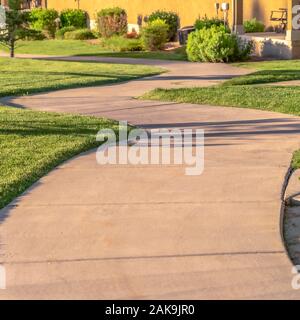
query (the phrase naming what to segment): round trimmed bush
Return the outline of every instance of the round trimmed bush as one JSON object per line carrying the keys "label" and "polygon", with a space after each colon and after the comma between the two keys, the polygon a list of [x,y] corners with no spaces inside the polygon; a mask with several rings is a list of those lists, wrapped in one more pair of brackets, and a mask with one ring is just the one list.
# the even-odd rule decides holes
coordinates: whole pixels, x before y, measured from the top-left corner
{"label": "round trimmed bush", "polygon": [[236,35],[227,32],[224,26],[213,26],[210,28],[204,28],[191,33],[189,36],[187,46],[187,53],[189,61],[216,62],[226,62],[241,61],[247,59],[252,51],[253,43],[240,40]]}
{"label": "round trimmed bush", "polygon": [[87,16],[86,12],[80,9],[66,9],[61,12],[60,16],[61,22],[62,27],[70,27],[72,26],[78,29],[86,28],[87,24]]}
{"label": "round trimmed bush", "polygon": [[113,7],[115,8],[109,8],[103,9],[99,12],[97,13],[98,19],[98,23],[99,33],[100,33],[102,37],[108,38],[112,36],[126,35],[128,28],[127,18],[127,14],[124,9],[117,7]]}
{"label": "round trimmed bush", "polygon": [[164,20],[158,19],[148,23],[147,26],[144,27],[142,31],[142,42],[146,50],[154,51],[157,50],[162,49],[168,39],[168,33],[169,27]]}
{"label": "round trimmed bush", "polygon": [[96,37],[93,32],[89,29],[78,29],[74,31],[65,32],[64,35],[64,39],[69,40],[84,40],[95,39]]}
{"label": "round trimmed bush", "polygon": [[177,35],[177,31],[179,28],[179,17],[176,13],[169,11],[170,12],[166,11],[158,10],[150,14],[150,16],[148,18],[148,22],[152,22],[158,19],[165,21],[165,23],[169,26],[168,35],[168,40],[172,41],[176,39]]}

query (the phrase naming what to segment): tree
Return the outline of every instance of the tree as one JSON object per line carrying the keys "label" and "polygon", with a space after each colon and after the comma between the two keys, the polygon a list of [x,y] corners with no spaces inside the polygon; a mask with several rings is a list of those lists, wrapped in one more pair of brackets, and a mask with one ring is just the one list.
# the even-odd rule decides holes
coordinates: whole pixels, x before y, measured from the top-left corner
{"label": "tree", "polygon": [[21,9],[21,5],[22,1],[20,0],[8,0],[8,8],[5,8],[5,14],[6,16],[5,25],[0,27],[0,42],[9,48],[10,53],[10,57],[13,58],[15,54],[15,45],[17,41],[24,38],[33,32],[29,29],[28,12]]}

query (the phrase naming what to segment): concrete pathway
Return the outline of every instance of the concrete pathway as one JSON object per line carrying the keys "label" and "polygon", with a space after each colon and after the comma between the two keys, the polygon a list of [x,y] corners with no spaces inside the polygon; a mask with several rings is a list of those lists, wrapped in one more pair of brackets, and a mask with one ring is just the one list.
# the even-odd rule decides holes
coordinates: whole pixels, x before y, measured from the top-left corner
{"label": "concrete pathway", "polygon": [[[94,151],[79,156],[58,167],[1,212],[1,262],[6,265],[8,290],[0,290],[0,298],[28,298],[149,299],[245,299],[275,299],[300,298],[300,292],[291,288],[292,266],[285,252],[280,233],[282,185],[294,150],[299,148],[300,118],[279,114],[243,109],[135,100],[134,97],[156,87],[170,87],[194,85],[206,85],[245,72],[227,65],[193,64],[183,62],[137,61],[141,63],[151,63],[168,68],[171,72],[156,77],[105,87],[73,89],[25,97],[6,99],[6,103],[43,110],[75,112],[129,121],[144,128],[203,128],[206,134],[205,149],[205,170],[201,176],[186,176],[183,166],[176,165],[160,166],[100,166],[96,164]],[[97,59],[102,62],[112,59]]]}

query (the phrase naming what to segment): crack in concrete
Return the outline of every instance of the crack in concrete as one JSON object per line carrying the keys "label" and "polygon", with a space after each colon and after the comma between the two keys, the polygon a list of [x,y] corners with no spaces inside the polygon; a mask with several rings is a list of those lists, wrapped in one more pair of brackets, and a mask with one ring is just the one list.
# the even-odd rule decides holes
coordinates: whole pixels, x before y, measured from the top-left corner
{"label": "crack in concrete", "polygon": [[57,263],[68,263],[77,262],[100,261],[107,261],[134,260],[157,259],[164,259],[181,258],[204,257],[218,256],[222,256],[251,255],[256,255],[279,254],[285,254],[285,251],[281,251],[265,251],[231,252],[226,252],[204,253],[185,254],[179,255],[181,254],[175,255],[163,255],[141,256],[105,257],[84,258],[66,259],[41,260],[23,261],[10,261],[6,262],[4,261],[0,261],[0,264],[6,265],[27,264],[41,264],[48,263],[46,264]]}

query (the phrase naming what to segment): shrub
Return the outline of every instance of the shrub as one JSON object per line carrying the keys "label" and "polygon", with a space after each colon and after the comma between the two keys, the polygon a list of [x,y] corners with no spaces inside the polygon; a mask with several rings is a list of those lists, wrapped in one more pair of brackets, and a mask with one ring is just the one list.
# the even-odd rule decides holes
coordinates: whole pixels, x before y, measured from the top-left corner
{"label": "shrub", "polygon": [[165,21],[165,22],[169,27],[168,36],[168,40],[175,40],[177,36],[177,31],[179,27],[179,17],[176,13],[172,12],[162,11],[158,10],[154,12],[148,17],[148,22],[152,22],[158,19]]}
{"label": "shrub", "polygon": [[69,40],[82,40],[95,39],[96,37],[93,32],[89,29],[78,29],[74,31],[65,32],[64,37],[64,39]]}
{"label": "shrub", "polygon": [[112,36],[115,35],[126,35],[128,26],[127,21],[127,15],[125,10],[121,8],[117,7],[113,8],[111,8],[103,9],[97,13],[98,19],[98,25],[99,31],[102,36],[107,38]]}
{"label": "shrub", "polygon": [[[216,17],[217,18],[209,18],[205,15],[203,18],[199,18],[196,20],[194,25],[197,30],[200,30],[204,28],[211,28],[212,26],[216,26],[221,27],[219,26],[224,26],[224,22],[223,20]],[[230,31],[228,27],[227,26],[226,29],[229,33]]]}
{"label": "shrub", "polygon": [[144,27],[142,31],[142,42],[145,48],[152,51],[162,49],[165,43],[167,42],[168,38],[168,34],[169,26],[163,20],[159,19],[153,21],[148,23],[147,26]]}
{"label": "shrub", "polygon": [[256,18],[253,18],[253,19],[246,21],[244,21],[244,29],[246,33],[263,32],[264,32],[265,28],[265,25],[260,21],[256,20]]}
{"label": "shrub", "polygon": [[115,36],[108,38],[104,38],[101,43],[104,48],[114,51],[119,52],[137,51],[141,51],[143,50],[143,46],[141,40],[132,38],[133,39],[126,38],[122,36]]}
{"label": "shrub", "polygon": [[72,26],[79,29],[86,28],[87,24],[87,15],[85,11],[78,9],[65,9],[67,10],[63,10],[60,15],[61,23],[62,27],[68,27]]}
{"label": "shrub", "polygon": [[31,10],[29,15],[29,19],[31,26],[32,29],[39,31],[45,31],[48,35],[49,36],[53,38],[55,34],[55,32],[57,28],[57,24],[56,19],[58,19],[59,15],[57,11],[53,9],[46,9],[36,8]]}
{"label": "shrub", "polygon": [[27,30],[25,32],[20,30],[17,33],[18,37],[24,40],[31,41],[39,40],[43,40],[47,38],[46,37],[43,33],[42,31],[31,29]]}
{"label": "shrub", "polygon": [[190,61],[219,62],[227,62],[240,61],[244,60],[248,58],[252,50],[253,45],[252,42],[246,42],[239,39],[236,35],[227,33],[224,26],[213,26],[210,28],[205,28],[197,30],[189,35],[187,46],[187,54]]}
{"label": "shrub", "polygon": [[64,36],[66,32],[76,31],[75,30],[77,29],[73,26],[68,26],[70,27],[64,27],[56,31],[55,36],[56,39],[64,39]]}

